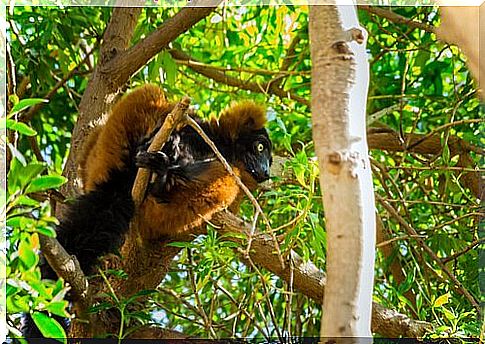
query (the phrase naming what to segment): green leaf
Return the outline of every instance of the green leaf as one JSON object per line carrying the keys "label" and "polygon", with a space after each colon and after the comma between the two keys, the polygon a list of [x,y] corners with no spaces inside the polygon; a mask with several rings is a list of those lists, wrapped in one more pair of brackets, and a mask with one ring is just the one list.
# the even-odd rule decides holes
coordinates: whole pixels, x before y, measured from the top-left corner
{"label": "green leaf", "polygon": [[46,165],[42,163],[31,163],[26,166],[22,166],[18,161],[13,161],[10,170],[8,174],[8,186],[11,191],[16,190],[20,188],[24,188],[29,182],[40,174],[45,169]]}
{"label": "green leaf", "polygon": [[27,188],[25,193],[29,193],[43,191],[49,189],[56,188],[60,186],[66,182],[67,180],[65,177],[61,176],[47,175],[49,176],[41,176],[33,180]]}
{"label": "green leaf", "polygon": [[28,136],[33,136],[37,135],[37,132],[26,124],[22,122],[18,122],[14,120],[10,119],[6,119],[6,126],[7,128],[18,132],[21,134]]}
{"label": "green leaf", "polygon": [[96,313],[110,309],[114,307],[114,305],[110,302],[104,301],[106,302],[103,302],[94,306],[90,307],[88,310],[89,313]]}
{"label": "green leaf", "polygon": [[192,243],[188,242],[173,242],[166,245],[169,246],[182,248],[191,247],[194,245]]}
{"label": "green leaf", "polygon": [[51,313],[62,317],[69,317],[69,315],[66,310],[68,306],[69,302],[64,300],[62,301],[57,301],[51,302],[47,305],[45,309]]}
{"label": "green leaf", "polygon": [[445,164],[449,164],[450,162],[450,158],[451,154],[450,153],[450,149],[447,143],[443,147],[442,156],[445,163]]}
{"label": "green leaf", "polygon": [[29,294],[22,297],[17,296],[19,295],[15,295],[11,297],[7,297],[7,308],[9,313],[20,313],[24,312],[25,313],[29,311],[29,302],[30,298]]}
{"label": "green leaf", "polygon": [[295,164],[293,167],[294,172],[297,180],[303,187],[306,187],[305,174],[306,168],[303,166],[299,164]]}
{"label": "green leaf", "polygon": [[41,281],[28,281],[31,287],[39,293],[39,296],[45,299],[49,299],[53,296],[51,294],[46,287]]}
{"label": "green leaf", "polygon": [[443,295],[442,295],[436,299],[433,305],[433,307],[439,307],[449,302],[450,294],[451,293],[447,293]]}
{"label": "green leaf", "polygon": [[54,319],[50,317],[44,313],[37,312],[32,313],[32,318],[37,326],[44,337],[56,339],[63,343],[67,343],[67,340],[65,332],[61,325]]}
{"label": "green leaf", "polygon": [[26,269],[27,270],[34,266],[37,263],[38,259],[38,255],[34,253],[32,246],[27,240],[24,240],[20,242],[19,249],[18,253],[21,260],[25,265]]}
{"label": "green leaf", "polygon": [[10,115],[20,112],[24,110],[29,107],[33,106],[40,103],[46,103],[49,101],[44,99],[38,98],[31,98],[29,99],[23,99],[18,102],[12,109]]}
{"label": "green leaf", "polygon": [[169,53],[165,51],[164,50],[161,54],[161,65],[165,73],[166,77],[166,83],[172,86],[175,84],[177,73],[177,64]]}
{"label": "green leaf", "polygon": [[56,235],[56,233],[54,229],[50,227],[46,226],[38,226],[40,227],[36,227],[35,230],[38,233],[44,235],[48,237],[55,237]]}

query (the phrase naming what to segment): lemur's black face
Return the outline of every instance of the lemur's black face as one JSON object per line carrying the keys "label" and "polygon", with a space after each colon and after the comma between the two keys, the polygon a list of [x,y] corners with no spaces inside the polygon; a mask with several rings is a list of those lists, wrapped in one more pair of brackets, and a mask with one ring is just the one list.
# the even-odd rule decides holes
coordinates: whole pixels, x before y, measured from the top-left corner
{"label": "lemur's black face", "polygon": [[236,160],[239,160],[243,162],[247,170],[258,183],[268,180],[270,177],[270,167],[272,163],[272,145],[266,130],[262,129],[240,138],[236,145],[237,148],[236,153]]}

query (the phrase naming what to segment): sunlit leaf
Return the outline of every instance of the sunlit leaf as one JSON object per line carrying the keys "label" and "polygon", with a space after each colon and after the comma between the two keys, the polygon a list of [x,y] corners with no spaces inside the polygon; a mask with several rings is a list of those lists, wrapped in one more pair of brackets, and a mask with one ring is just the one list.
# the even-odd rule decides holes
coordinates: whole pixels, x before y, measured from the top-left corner
{"label": "sunlit leaf", "polygon": [[57,340],[62,343],[67,343],[67,340],[65,332],[63,328],[56,320],[41,312],[33,312],[31,315],[36,325],[44,337],[49,338],[53,338]]}

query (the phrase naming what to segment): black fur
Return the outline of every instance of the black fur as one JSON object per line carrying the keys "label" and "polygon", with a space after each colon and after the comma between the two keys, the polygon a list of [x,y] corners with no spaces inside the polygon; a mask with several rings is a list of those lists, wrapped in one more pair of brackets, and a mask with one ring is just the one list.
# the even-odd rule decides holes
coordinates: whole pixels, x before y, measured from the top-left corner
{"label": "black fur", "polygon": [[[203,171],[207,163],[213,162],[217,158],[211,148],[193,128],[187,126],[171,135],[161,152],[151,153],[144,152],[138,157],[143,157],[146,163],[143,167],[149,168],[158,175],[150,189],[151,194],[162,202],[167,202],[167,188],[176,183],[176,179],[193,180]],[[250,174],[254,177],[256,181],[261,182],[269,178],[269,168],[272,162],[271,151],[272,147],[266,130],[262,129],[241,137],[235,142],[222,139],[214,134],[208,123],[198,120],[199,124],[216,146],[227,161],[231,164],[241,160]],[[261,142],[265,148],[262,152],[258,152],[256,147]]]}
{"label": "black fur", "polygon": [[[93,268],[101,256],[114,252],[122,245],[134,212],[134,203],[130,195],[138,167],[149,168],[156,175],[149,187],[149,192],[160,202],[170,202],[169,193],[178,182],[193,180],[203,171],[207,163],[216,159],[212,150],[191,127],[185,127],[171,135],[161,152],[150,153],[146,151],[157,130],[144,139],[136,148],[130,146],[130,154],[125,163],[127,169],[111,171],[109,180],[97,186],[95,190],[81,196],[69,205],[57,230],[57,239],[68,253],[76,256],[84,273],[89,275],[95,272]],[[247,170],[259,182],[269,178],[269,167],[271,163],[271,143],[265,128],[240,138],[235,143],[224,140],[214,134],[208,123],[198,121],[201,126],[229,162],[243,161]],[[24,337],[31,338],[42,336],[28,315],[25,320]],[[42,276],[55,280],[56,274],[46,265]],[[258,142],[264,145],[264,151],[256,151]]]}

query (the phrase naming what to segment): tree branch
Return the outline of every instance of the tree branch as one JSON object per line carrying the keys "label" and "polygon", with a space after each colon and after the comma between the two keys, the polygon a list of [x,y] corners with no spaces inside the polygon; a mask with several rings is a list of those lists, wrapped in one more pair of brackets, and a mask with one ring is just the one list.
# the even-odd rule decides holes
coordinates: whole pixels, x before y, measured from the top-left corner
{"label": "tree branch", "polygon": [[[408,134],[401,140],[399,134],[391,129],[387,129],[384,131],[376,130],[380,128],[369,128],[367,132],[367,140],[369,149],[377,149],[398,152],[403,152],[407,151],[425,155],[438,155],[442,150],[442,142],[439,134],[429,136],[423,139],[427,135],[419,134]],[[455,136],[449,136],[448,145],[450,149],[450,156],[461,155],[457,166],[466,168],[469,167],[474,168],[474,162],[469,153],[471,151],[483,154],[482,149],[478,147],[474,147],[464,140]],[[485,189],[480,189],[480,183],[481,175],[477,172],[467,172],[462,175],[464,185],[470,189],[474,196],[480,199],[484,199],[485,195]],[[462,171],[457,171],[457,173],[462,173]]]}
{"label": "tree branch", "polygon": [[[105,31],[100,49],[100,57],[97,65],[89,81],[79,105],[79,117],[72,134],[71,147],[63,174],[67,177],[68,181],[62,188],[64,194],[77,194],[81,188],[81,181],[77,174],[77,158],[82,145],[91,129],[99,118],[103,115],[107,115],[119,91],[121,85],[117,85],[112,82],[111,78],[103,75],[99,72],[103,67],[108,62],[127,47],[131,39],[138,20],[138,17],[142,10],[139,6],[130,8],[114,8],[110,20]],[[62,215],[62,207],[59,207],[60,212],[56,215]]]}
{"label": "tree branch", "polygon": [[442,270],[450,279],[453,283],[458,291],[468,299],[472,306],[476,308],[479,313],[481,308],[475,298],[452,273],[448,269],[445,264],[427,244],[419,236],[415,229],[410,226],[399,214],[398,212],[381,197],[378,195],[375,196],[378,201],[389,213],[406,231],[409,235],[413,237],[418,243],[438,265]]}
{"label": "tree branch", "polygon": [[[160,151],[177,125],[183,121],[185,117],[184,116],[190,104],[190,98],[186,96],[174,107],[171,113],[167,115],[162,126],[154,137],[147,151],[152,152]],[[139,167],[132,191],[132,197],[135,203],[135,207],[137,207],[143,202],[150,176],[150,170]]]}
{"label": "tree branch", "polygon": [[358,8],[366,11],[370,13],[386,19],[397,24],[403,24],[408,26],[412,28],[423,30],[430,33],[437,34],[437,28],[433,26],[429,25],[407,18],[396,13],[390,10],[385,9],[381,7],[378,7],[366,5],[359,5]]}
{"label": "tree branch", "polygon": [[185,63],[190,69],[215,81],[226,85],[257,93],[272,94],[282,98],[289,98],[308,106],[311,104],[307,99],[297,95],[290,91],[286,91],[278,86],[273,82],[261,83],[244,81],[234,77],[226,75],[225,73],[201,63],[196,59],[193,58],[189,55],[179,50],[171,49],[168,51],[175,60],[187,61]]}
{"label": "tree branch", "polygon": [[[305,262],[303,258],[293,251],[291,251],[288,259],[293,259],[293,272],[281,265],[272,240],[268,234],[256,233],[254,237],[250,258],[253,262],[278,276],[288,283],[292,280],[294,287],[317,303],[322,304],[324,297],[326,281],[326,276],[311,261]],[[427,330],[431,329],[431,324],[426,322],[413,320],[405,315],[393,310],[388,309],[373,301],[372,320],[372,331],[391,338],[400,337],[422,337]],[[232,232],[241,233],[248,235],[251,230],[251,225],[245,222],[236,216],[228,212],[223,212],[216,214],[213,218],[213,222],[222,227],[222,233]],[[230,240],[241,243],[241,240],[229,235]],[[240,256],[243,261],[248,262],[243,253]]]}
{"label": "tree branch", "polygon": [[177,37],[188,30],[198,22],[213,12],[222,0],[211,0],[210,5],[204,2],[204,6],[211,6],[209,7],[198,7],[199,1],[194,0],[184,7],[173,17],[164,22],[162,26],[148,36],[137,44],[117,56],[101,68],[101,73],[111,76],[115,84],[121,85],[132,75],[141,68],[152,58]]}
{"label": "tree branch", "polygon": [[41,246],[43,255],[46,259],[51,267],[59,277],[61,277],[70,285],[74,300],[84,307],[89,306],[88,293],[88,282],[81,268],[77,259],[74,255],[69,255],[55,238],[39,235],[39,239]]}

